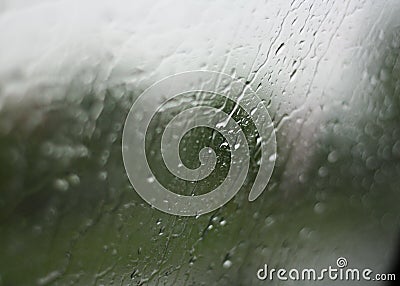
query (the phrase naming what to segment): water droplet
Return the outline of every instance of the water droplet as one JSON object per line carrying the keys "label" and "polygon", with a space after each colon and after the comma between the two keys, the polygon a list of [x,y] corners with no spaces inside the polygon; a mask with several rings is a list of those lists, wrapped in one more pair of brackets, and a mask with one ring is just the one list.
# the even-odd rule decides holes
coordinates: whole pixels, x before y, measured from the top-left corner
{"label": "water droplet", "polygon": [[400,157],[400,140],[398,141],[393,145],[392,150],[393,155],[397,157]]}
{"label": "water droplet", "polygon": [[277,154],[276,153],[272,154],[269,158],[269,161],[272,162],[274,162],[276,160],[277,156]]}
{"label": "water droplet", "polygon": [[192,265],[196,262],[197,258],[198,257],[194,256],[190,258],[189,262],[189,266],[194,266]]}
{"label": "water droplet", "polygon": [[314,208],[314,212],[318,214],[322,214],[325,210],[325,208],[326,208],[324,203],[319,202],[315,204]]}
{"label": "water droplet", "polygon": [[54,181],[54,187],[60,191],[64,191],[63,192],[68,190],[69,186],[69,184],[66,180],[62,179],[58,179]]}
{"label": "water droplet", "polygon": [[320,167],[318,171],[318,175],[321,177],[325,177],[327,176],[329,172],[327,167],[321,166],[323,167]]}
{"label": "water droplet", "polygon": [[228,142],[223,142],[220,146],[221,148],[224,147],[228,147]]}
{"label": "water droplet", "polygon": [[375,169],[379,168],[380,164],[378,159],[374,156],[371,156],[367,158],[366,163],[367,168],[371,170],[377,170]]}
{"label": "water droplet", "polygon": [[268,216],[267,218],[266,216],[265,223],[267,227],[268,227],[272,226],[275,222],[275,220],[272,216]]}
{"label": "water droplet", "polygon": [[232,265],[232,262],[228,259],[223,262],[223,266],[225,269],[229,269]]}
{"label": "water droplet", "polygon": [[302,183],[306,183],[307,181],[307,176],[303,173],[299,175],[299,182]]}
{"label": "water droplet", "polygon": [[338,152],[334,150],[335,151],[330,152],[328,156],[328,160],[330,163],[334,163],[337,162],[337,161],[339,157],[339,156]]}
{"label": "water droplet", "polygon": [[312,233],[311,229],[307,227],[305,227],[301,229],[299,233],[299,236],[304,239],[309,239],[311,237]]}
{"label": "water droplet", "polygon": [[75,186],[79,184],[80,183],[80,179],[78,175],[74,174],[72,174],[68,177],[68,181],[69,181],[71,185]]}
{"label": "water droplet", "polygon": [[108,176],[106,171],[101,171],[100,173],[99,171],[98,177],[100,180],[105,181],[107,179],[107,175]]}

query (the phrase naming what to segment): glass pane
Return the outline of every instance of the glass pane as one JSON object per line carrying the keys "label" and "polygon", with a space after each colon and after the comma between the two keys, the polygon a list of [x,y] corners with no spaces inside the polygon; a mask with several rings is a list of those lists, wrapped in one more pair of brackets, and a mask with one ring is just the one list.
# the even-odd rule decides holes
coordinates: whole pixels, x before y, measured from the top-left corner
{"label": "glass pane", "polygon": [[[263,267],[292,269],[337,267],[337,258],[344,257],[351,268],[372,269],[374,273],[393,273],[398,250],[400,186],[400,2],[396,1],[193,1],[42,1],[2,0],[0,8],[0,285],[263,285],[269,283],[273,285],[365,285],[365,281],[263,281],[256,276]],[[246,179],[237,194],[223,206],[200,216],[176,216],[157,210],[140,197],[129,180],[123,163],[122,138],[125,121],[132,106],[146,89],[168,76],[193,70],[204,70],[224,73],[254,91],[269,113],[275,130],[277,154],[267,158],[276,164],[265,191],[254,202],[248,200],[251,187],[260,168],[262,129],[258,130],[253,117],[234,101],[213,93],[194,92],[177,97],[159,110],[147,129],[145,150],[150,167],[165,188],[182,195],[204,195],[221,185],[231,167],[230,155],[233,151],[221,133],[204,126],[188,132],[177,147],[183,163],[189,170],[201,166],[198,154],[203,147],[211,147],[216,155],[216,168],[206,179],[195,182],[178,178],[169,172],[160,151],[161,135],[174,116],[189,107],[212,106],[230,115],[243,131],[249,148],[250,160]]]}

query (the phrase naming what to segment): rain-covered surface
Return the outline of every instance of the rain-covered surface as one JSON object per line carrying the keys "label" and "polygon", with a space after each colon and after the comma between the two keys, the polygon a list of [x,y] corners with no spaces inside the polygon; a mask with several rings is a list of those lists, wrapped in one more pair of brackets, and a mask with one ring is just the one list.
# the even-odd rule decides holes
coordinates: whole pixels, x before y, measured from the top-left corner
{"label": "rain-covered surface", "polygon": [[[280,285],[278,281],[258,281],[256,271],[266,263],[274,267],[320,268],[335,265],[337,257],[344,256],[352,267],[370,268],[377,272],[389,272],[396,255],[400,221],[400,2],[396,1],[144,1],[3,1],[0,7],[0,285],[265,285]],[[169,215],[152,208],[138,196],[129,183],[122,161],[121,142],[124,120],[132,104],[142,91],[161,78],[179,72],[199,69],[220,71],[245,80],[264,101],[275,124],[278,150],[276,166],[266,191],[255,202],[247,202],[250,182],[227,204],[217,211],[198,217],[181,217]],[[197,152],[204,146],[214,146],[219,153],[220,173],[199,184],[179,181],[159,170],[164,183],[182,192],[216,187],[226,173],[228,155],[221,138],[206,128],[199,128],[186,136],[180,147],[186,164],[194,169],[198,164]],[[257,135],[247,117],[239,112],[233,116],[249,134],[249,144],[253,160],[249,181],[257,170]],[[167,124],[168,108],[154,123],[154,137]],[[155,151],[150,156],[155,169],[160,168],[161,155]],[[203,103],[218,104],[218,98],[200,98]],[[185,100],[170,106],[171,110],[185,107]],[[158,145],[149,145],[150,151]]]}

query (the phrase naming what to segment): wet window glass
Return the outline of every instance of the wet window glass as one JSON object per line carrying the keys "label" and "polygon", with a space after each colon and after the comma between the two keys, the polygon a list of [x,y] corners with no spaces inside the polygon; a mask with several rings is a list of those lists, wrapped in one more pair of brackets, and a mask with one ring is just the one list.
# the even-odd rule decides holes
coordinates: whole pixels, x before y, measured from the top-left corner
{"label": "wet window glass", "polygon": [[[327,276],[321,281],[262,277],[270,269],[317,269],[335,267],[339,269],[372,269],[370,285],[387,285],[374,274],[394,274],[399,244],[400,208],[400,3],[394,0],[382,1],[227,1],[44,1],[2,0],[0,8],[0,285],[267,285],[365,285],[365,280],[333,281]],[[152,106],[176,89],[180,93],[157,107],[145,131],[125,132],[127,121],[138,127],[144,123]],[[172,192],[168,198],[185,198],[179,201],[147,196],[150,189],[161,194],[155,183]],[[186,78],[182,73],[200,70],[216,76]],[[233,183],[220,195],[211,192],[227,182]],[[248,150],[248,155],[235,162],[233,153]],[[132,112],[135,101],[145,103]],[[186,128],[179,139],[174,131]],[[136,168],[131,176],[128,171],[129,163]],[[155,176],[143,176],[145,168]],[[124,133],[130,138],[124,147]],[[127,148],[136,153],[125,156]],[[171,150],[180,156],[176,162]],[[139,160],[141,155],[146,157],[146,164]],[[199,126],[190,125],[198,119]],[[196,196],[203,198],[193,203]]]}

